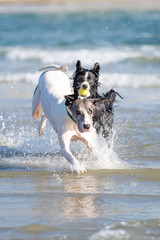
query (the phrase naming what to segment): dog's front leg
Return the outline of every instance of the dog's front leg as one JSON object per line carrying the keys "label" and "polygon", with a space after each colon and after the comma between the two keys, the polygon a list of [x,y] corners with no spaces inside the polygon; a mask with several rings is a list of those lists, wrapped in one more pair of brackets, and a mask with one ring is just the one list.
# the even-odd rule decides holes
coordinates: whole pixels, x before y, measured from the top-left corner
{"label": "dog's front leg", "polygon": [[94,156],[97,156],[98,152],[97,151],[95,142],[96,140],[96,132],[94,131],[91,133],[86,133],[83,139],[83,142],[87,145],[85,146],[89,149],[90,153]]}
{"label": "dog's front leg", "polygon": [[63,155],[66,159],[72,166],[73,171],[76,171],[78,174],[86,172],[86,170],[73,155],[70,150],[70,143],[72,135],[71,135],[68,133],[64,133],[63,135],[59,134],[59,141],[61,149]]}

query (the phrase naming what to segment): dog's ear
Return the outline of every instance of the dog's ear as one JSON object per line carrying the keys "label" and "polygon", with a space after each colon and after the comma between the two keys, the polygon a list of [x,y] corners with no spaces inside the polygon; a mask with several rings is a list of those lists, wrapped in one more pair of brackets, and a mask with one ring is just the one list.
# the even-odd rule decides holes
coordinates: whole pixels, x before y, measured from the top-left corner
{"label": "dog's ear", "polygon": [[66,95],[65,98],[66,100],[65,105],[68,106],[72,104],[75,99],[75,95],[73,94],[71,95]]}
{"label": "dog's ear", "polygon": [[81,71],[82,69],[81,63],[79,59],[76,64],[76,69],[77,71]]}
{"label": "dog's ear", "polygon": [[98,62],[94,64],[93,71],[98,74],[99,74],[100,68],[100,66]]}
{"label": "dog's ear", "polygon": [[110,99],[102,98],[93,98],[95,99],[90,99],[90,100],[94,106],[97,106],[103,102],[110,103]]}
{"label": "dog's ear", "polygon": [[103,99],[99,98],[101,99],[95,99],[94,101],[94,98],[92,102],[94,106],[97,106],[102,103]]}
{"label": "dog's ear", "polygon": [[107,92],[104,94],[102,95],[105,97],[112,100],[114,102],[117,94],[122,100],[123,98],[119,93],[114,91],[112,88],[109,92]]}

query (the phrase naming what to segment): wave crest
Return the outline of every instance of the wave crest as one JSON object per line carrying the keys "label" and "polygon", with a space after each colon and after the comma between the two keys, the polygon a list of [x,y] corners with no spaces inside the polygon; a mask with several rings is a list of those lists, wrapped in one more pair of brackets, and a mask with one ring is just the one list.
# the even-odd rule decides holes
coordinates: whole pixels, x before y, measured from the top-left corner
{"label": "wave crest", "polygon": [[[105,88],[106,92],[108,89],[120,87],[131,88],[148,88],[152,87],[153,88],[160,87],[160,75],[156,75],[156,74],[153,75],[149,74],[143,75],[120,73],[107,74],[105,73],[100,75],[100,80],[101,84],[102,84],[99,90],[100,92],[103,91],[103,93]],[[39,72],[32,73],[28,73],[22,72],[24,73],[8,73],[0,75],[0,83],[7,83],[5,82],[15,83],[24,82],[30,84],[30,83],[34,84],[34,85],[38,83],[38,80],[41,73]],[[72,73],[71,71],[67,73],[68,77],[72,77]]]}

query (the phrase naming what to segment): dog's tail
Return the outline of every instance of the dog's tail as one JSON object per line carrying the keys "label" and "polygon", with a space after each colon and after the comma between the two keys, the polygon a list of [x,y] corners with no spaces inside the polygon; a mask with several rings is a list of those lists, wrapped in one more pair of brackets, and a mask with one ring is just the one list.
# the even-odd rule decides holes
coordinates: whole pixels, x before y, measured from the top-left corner
{"label": "dog's tail", "polygon": [[32,115],[35,120],[39,118],[43,113],[43,111],[40,100],[40,88],[38,84],[35,90],[33,95],[32,106]]}
{"label": "dog's tail", "polygon": [[60,66],[58,65],[53,64],[49,65],[39,69],[39,71],[44,71],[51,70],[55,69],[54,70],[64,71],[62,72],[67,71],[68,71],[68,67],[65,65]]}

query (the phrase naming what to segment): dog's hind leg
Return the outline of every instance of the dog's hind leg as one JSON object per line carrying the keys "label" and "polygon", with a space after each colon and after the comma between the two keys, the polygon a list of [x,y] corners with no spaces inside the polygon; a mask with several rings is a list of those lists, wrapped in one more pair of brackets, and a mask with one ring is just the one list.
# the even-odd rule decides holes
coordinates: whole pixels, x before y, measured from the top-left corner
{"label": "dog's hind leg", "polygon": [[32,103],[32,115],[35,120],[39,118],[43,113],[43,111],[40,100],[40,88],[38,84],[34,92]]}
{"label": "dog's hind leg", "polygon": [[39,136],[43,135],[45,130],[46,126],[47,119],[44,113],[43,113],[41,118],[41,122],[40,122],[38,130]]}

